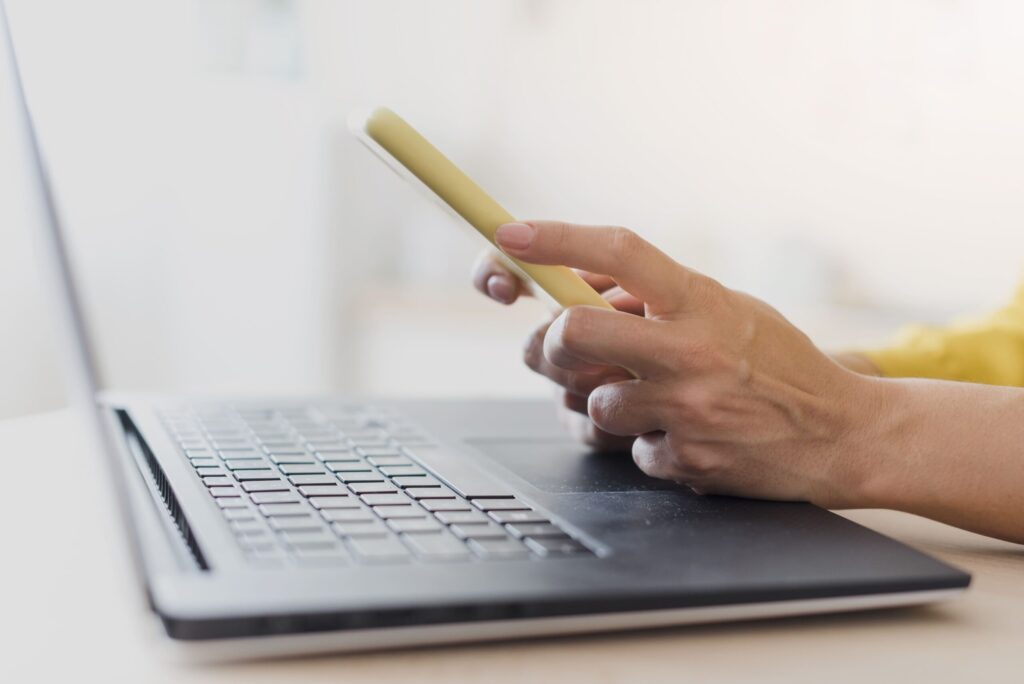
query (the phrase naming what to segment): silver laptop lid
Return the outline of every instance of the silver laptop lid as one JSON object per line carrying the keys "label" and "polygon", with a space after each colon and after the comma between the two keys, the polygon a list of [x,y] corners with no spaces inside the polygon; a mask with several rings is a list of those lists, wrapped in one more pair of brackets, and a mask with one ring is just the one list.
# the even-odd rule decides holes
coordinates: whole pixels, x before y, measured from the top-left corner
{"label": "silver laptop lid", "polygon": [[18,135],[23,147],[22,153],[31,173],[30,196],[25,199],[38,223],[40,260],[53,306],[59,310],[58,323],[62,350],[65,355],[72,402],[77,405],[92,404],[101,385],[91,340],[76,287],[50,179],[41,152],[37,135],[27,102],[5,3],[0,0],[0,22],[2,29],[0,40],[4,43],[2,71],[9,75],[8,88],[16,108],[14,119],[19,128]]}
{"label": "silver laptop lid", "polygon": [[[130,514],[124,470],[118,458],[123,453],[117,446],[114,416],[102,410],[98,395],[101,384],[91,339],[74,279],[65,239],[53,192],[26,97],[5,1],[0,0],[0,77],[0,86],[7,89],[15,106],[14,118],[19,128],[17,138],[23,149],[13,151],[21,155],[31,176],[26,202],[37,221],[39,261],[53,309],[57,312],[57,329],[61,349],[65,358],[70,402],[85,420],[87,442],[82,445],[83,451],[98,452],[106,464],[114,496],[106,498],[115,501],[121,523],[132,539],[137,541],[137,530]],[[141,559],[136,542],[130,547],[137,572],[141,569]]]}

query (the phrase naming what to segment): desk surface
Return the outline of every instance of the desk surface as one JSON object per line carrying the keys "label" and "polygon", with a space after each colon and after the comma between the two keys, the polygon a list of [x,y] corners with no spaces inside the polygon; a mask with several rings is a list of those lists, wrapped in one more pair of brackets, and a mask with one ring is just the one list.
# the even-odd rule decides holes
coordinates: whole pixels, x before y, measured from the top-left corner
{"label": "desk surface", "polygon": [[154,618],[146,613],[137,594],[118,528],[109,528],[109,511],[103,510],[100,463],[81,447],[80,427],[70,414],[61,411],[0,423],[0,445],[6,465],[0,511],[6,546],[1,570],[0,681],[118,681],[263,682],[384,682],[541,681],[580,682],[653,681],[865,682],[871,679],[920,681],[1020,681],[1024,667],[1024,547],[996,541],[911,516],[883,511],[849,511],[850,518],[973,572],[975,582],[964,597],[942,605],[878,612],[668,629],[654,631],[215,666],[186,665],[173,658]]}

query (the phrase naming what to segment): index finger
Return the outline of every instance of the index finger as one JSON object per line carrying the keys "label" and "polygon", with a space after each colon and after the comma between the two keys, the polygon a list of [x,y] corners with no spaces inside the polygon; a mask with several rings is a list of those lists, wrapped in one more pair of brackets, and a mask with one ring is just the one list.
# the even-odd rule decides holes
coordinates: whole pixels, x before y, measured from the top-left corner
{"label": "index finger", "polygon": [[688,285],[697,275],[679,264],[632,231],[620,227],[598,226],[583,226],[553,221],[529,221],[506,224],[498,228],[495,237],[498,244],[509,255],[530,263],[565,265],[611,276],[623,289],[659,309],[671,309],[680,306]]}

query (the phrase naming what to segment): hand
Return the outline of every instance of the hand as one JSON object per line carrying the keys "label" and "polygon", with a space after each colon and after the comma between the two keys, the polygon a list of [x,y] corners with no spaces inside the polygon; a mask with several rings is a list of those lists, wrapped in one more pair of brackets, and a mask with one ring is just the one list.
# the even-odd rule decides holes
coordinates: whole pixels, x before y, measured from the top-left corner
{"label": "hand", "polygon": [[[561,264],[583,269],[589,279],[602,277],[616,298],[628,298],[635,313],[641,303],[645,315],[572,306],[557,317],[544,334],[542,358],[527,359],[542,373],[588,397],[587,412],[594,425],[608,434],[635,439],[632,450],[637,465],[649,475],[685,483],[697,491],[786,500],[807,500],[827,506],[848,505],[863,474],[863,449],[855,448],[858,422],[871,422],[862,407],[871,403],[871,381],[839,366],[769,305],[679,265],[628,229],[608,227],[584,227],[554,222],[538,221],[503,225],[496,236],[505,253],[533,264]],[[496,292],[510,302],[523,291],[512,283],[502,283]],[[631,371],[635,379],[607,377],[615,368]],[[489,292],[496,283],[494,273],[477,280]]]}
{"label": "hand", "polygon": [[[612,367],[604,367],[592,372],[580,372],[564,370],[553,365],[546,360],[543,353],[543,342],[551,321],[540,325],[530,336],[524,348],[524,361],[534,371],[548,378],[560,387],[559,419],[569,432],[580,441],[598,451],[629,451],[635,438],[610,434],[596,427],[587,415],[587,401],[592,390],[602,384],[630,377],[626,371]],[[507,305],[514,303],[520,296],[531,296],[528,287],[489,252],[482,253],[474,268],[473,282],[477,289],[494,300]],[[577,270],[581,277],[618,309],[643,316],[643,303],[623,291],[610,277]]]}

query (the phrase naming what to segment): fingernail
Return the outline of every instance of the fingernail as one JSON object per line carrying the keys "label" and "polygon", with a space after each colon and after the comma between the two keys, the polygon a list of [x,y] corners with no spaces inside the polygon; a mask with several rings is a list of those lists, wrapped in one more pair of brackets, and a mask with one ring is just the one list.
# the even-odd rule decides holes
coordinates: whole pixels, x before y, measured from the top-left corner
{"label": "fingernail", "polygon": [[514,299],[516,291],[515,283],[508,276],[493,275],[488,278],[486,284],[486,288],[489,295],[494,299],[505,304],[511,304]]}
{"label": "fingernail", "polygon": [[510,223],[502,225],[498,228],[495,235],[495,239],[501,247],[517,250],[522,250],[528,248],[532,242],[536,231],[533,227],[522,223]]}

